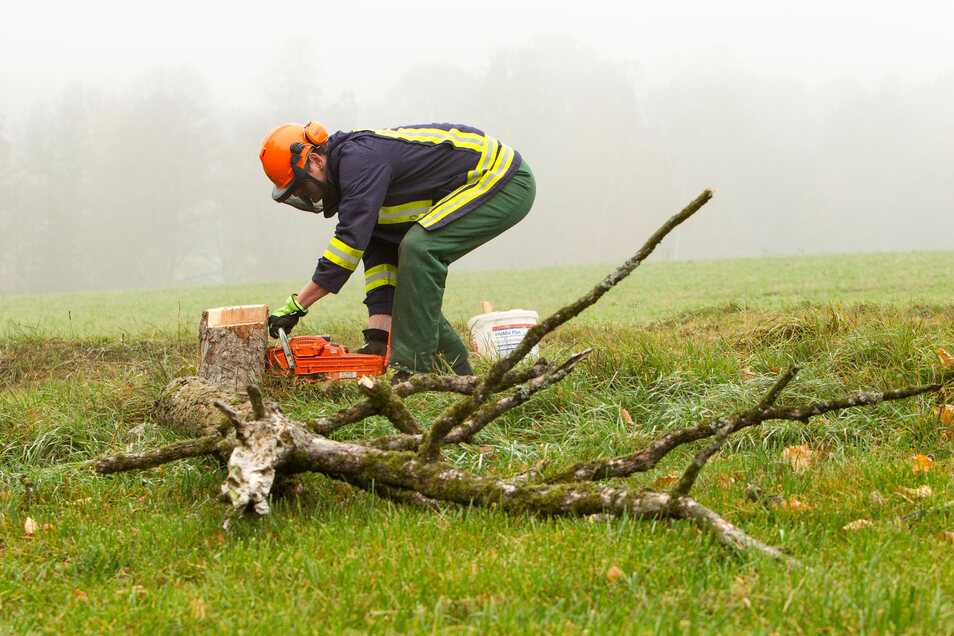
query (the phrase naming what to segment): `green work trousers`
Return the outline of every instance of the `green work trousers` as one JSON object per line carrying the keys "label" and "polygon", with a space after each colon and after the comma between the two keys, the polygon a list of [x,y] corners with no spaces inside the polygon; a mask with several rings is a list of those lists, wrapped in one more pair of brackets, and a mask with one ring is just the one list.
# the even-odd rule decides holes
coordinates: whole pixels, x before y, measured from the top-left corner
{"label": "green work trousers", "polygon": [[468,352],[460,337],[450,325],[441,310],[448,267],[451,263],[510,228],[527,215],[534,201],[536,188],[532,172],[525,160],[506,186],[476,209],[438,229],[427,230],[417,224],[407,232],[399,247],[398,275],[392,316],[390,366],[395,369],[417,373],[428,373],[456,367],[467,359]]}

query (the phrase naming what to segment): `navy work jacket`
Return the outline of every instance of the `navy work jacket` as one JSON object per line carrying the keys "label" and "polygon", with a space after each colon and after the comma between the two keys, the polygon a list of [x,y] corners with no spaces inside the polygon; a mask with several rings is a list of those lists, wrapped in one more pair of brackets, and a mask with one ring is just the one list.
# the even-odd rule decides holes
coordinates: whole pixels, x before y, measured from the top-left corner
{"label": "navy work jacket", "polygon": [[384,253],[396,255],[395,247],[415,222],[428,230],[439,228],[477,208],[509,182],[521,163],[519,153],[475,128],[463,125],[440,123],[387,129],[338,132],[330,137],[326,165],[329,181],[339,194],[338,220],[334,236],[318,263],[312,280],[333,293],[337,293],[363,258],[366,271],[370,261],[376,265],[394,258],[379,255]]}

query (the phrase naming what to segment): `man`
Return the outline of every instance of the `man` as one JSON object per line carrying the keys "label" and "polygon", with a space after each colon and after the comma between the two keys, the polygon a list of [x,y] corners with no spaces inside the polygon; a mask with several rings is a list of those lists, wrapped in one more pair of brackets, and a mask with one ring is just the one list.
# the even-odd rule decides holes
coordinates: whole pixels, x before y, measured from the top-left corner
{"label": "man", "polygon": [[306,125],[286,124],[268,133],[259,152],[265,172],[274,184],[273,199],[306,211],[338,217],[334,237],[319,260],[311,280],[280,309],[269,317],[270,334],[276,338],[278,326],[290,331],[313,303],[329,293],[337,293],[361,260],[364,265],[369,328],[363,332],[367,345],[358,351],[386,355],[390,331],[390,365],[399,381],[413,374],[450,369],[459,374],[472,374],[465,345],[440,311],[449,264],[516,224],[530,211],[535,195],[535,180],[528,166],[517,152],[473,127],[453,124],[433,124],[386,129],[328,133],[323,125],[313,122]]}

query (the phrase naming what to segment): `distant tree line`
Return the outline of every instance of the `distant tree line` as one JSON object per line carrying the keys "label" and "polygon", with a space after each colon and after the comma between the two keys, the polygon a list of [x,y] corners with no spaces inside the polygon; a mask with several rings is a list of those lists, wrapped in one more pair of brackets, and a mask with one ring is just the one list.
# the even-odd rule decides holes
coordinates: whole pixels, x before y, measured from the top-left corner
{"label": "distant tree line", "polygon": [[465,259],[467,266],[504,267],[618,261],[689,197],[710,186],[719,196],[691,229],[680,230],[664,257],[685,258],[826,252],[954,248],[954,220],[943,192],[954,169],[954,121],[948,111],[954,97],[954,75],[920,86],[890,80],[871,88],[848,82],[819,90],[703,61],[661,83],[648,84],[637,66],[602,61],[592,50],[568,41],[544,38],[511,50],[501,50],[485,68],[465,69],[439,64],[414,68],[381,89],[379,102],[357,104],[346,90],[334,92],[303,68],[286,68],[264,88],[269,106],[254,113],[217,102],[198,76],[174,69],[150,73],[120,93],[106,94],[81,85],[68,88],[55,103],[41,104],[23,122],[0,121],[0,294],[307,278],[334,225],[273,203],[256,155],[263,134],[279,123],[317,119],[333,130],[450,120],[477,125],[522,151],[538,178],[538,198],[533,213],[515,229]]}

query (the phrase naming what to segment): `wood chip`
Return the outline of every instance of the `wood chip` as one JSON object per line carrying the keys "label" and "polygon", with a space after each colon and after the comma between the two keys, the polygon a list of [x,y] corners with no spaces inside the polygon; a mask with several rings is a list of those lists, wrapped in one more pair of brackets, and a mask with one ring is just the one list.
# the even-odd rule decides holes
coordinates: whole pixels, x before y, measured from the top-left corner
{"label": "wood chip", "polygon": [[858,530],[871,525],[873,523],[865,519],[858,519],[842,527],[841,530],[846,532]]}
{"label": "wood chip", "polygon": [[903,487],[899,488],[898,493],[908,498],[917,499],[923,499],[933,497],[933,490],[930,486],[925,484],[916,489]]}

